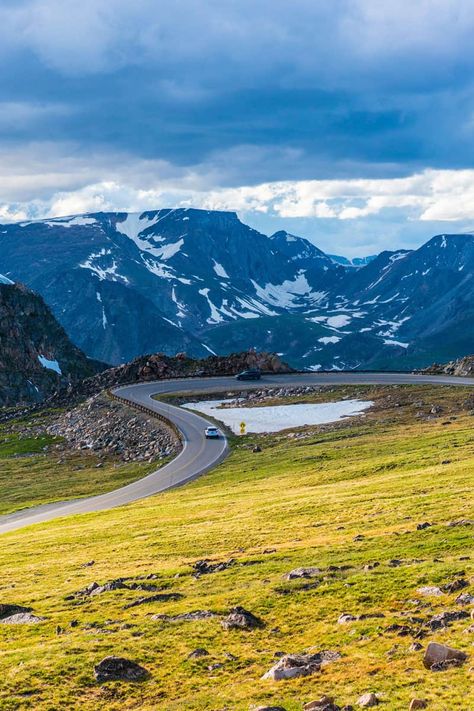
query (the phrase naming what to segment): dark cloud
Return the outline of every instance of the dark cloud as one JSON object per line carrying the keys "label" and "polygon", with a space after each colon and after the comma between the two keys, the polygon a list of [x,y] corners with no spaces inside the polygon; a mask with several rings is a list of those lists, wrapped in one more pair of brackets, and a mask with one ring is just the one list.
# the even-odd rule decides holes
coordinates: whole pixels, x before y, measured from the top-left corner
{"label": "dark cloud", "polygon": [[[460,168],[473,166],[474,101],[472,37],[474,29],[474,8],[463,0],[432,0],[385,2],[378,0],[223,0],[176,0],[172,3],[152,0],[3,0],[0,9],[0,151],[45,152],[37,147],[57,144],[58,164],[50,169],[60,175],[65,145],[83,165],[90,155],[90,167],[76,180],[58,177],[57,191],[71,184],[81,187],[116,176],[116,165],[126,158],[130,162],[133,184],[147,188],[153,170],[147,161],[160,163],[157,180],[163,172],[189,182],[198,174],[203,187],[215,188],[287,180],[408,176],[427,168]],[[11,200],[15,185],[8,181],[8,196],[0,194],[0,200]]]}

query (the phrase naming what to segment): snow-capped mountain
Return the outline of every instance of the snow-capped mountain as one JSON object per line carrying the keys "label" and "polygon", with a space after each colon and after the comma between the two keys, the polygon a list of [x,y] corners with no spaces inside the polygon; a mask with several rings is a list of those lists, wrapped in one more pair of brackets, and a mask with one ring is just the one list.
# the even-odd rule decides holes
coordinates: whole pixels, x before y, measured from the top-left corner
{"label": "snow-capped mountain", "polygon": [[340,265],[306,239],[281,231],[268,237],[242,223],[235,213],[184,209],[162,209],[141,213],[99,213],[0,226],[0,270],[7,278],[24,282],[42,294],[72,338],[90,356],[116,364],[147,352],[160,351],[173,354],[181,349],[195,355],[256,347],[277,350],[295,366],[312,368],[409,367],[427,364],[443,356],[445,360],[474,350],[472,322],[474,259],[474,238],[471,234],[437,236],[417,251],[384,252],[362,266]]}

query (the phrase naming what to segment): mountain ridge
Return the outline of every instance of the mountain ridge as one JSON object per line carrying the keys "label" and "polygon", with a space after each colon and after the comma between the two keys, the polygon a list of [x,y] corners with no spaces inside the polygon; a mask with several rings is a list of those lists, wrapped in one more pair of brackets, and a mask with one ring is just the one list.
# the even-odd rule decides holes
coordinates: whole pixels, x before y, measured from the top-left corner
{"label": "mountain ridge", "polygon": [[74,342],[93,357],[119,365],[147,352],[163,351],[169,355],[184,350],[196,357],[255,347],[259,350],[276,350],[295,367],[315,370],[378,367],[404,369],[424,366],[438,359],[449,360],[474,350],[471,333],[474,260],[474,235],[437,235],[416,250],[385,251],[356,268],[338,263],[308,240],[281,229],[269,237],[241,222],[236,213],[186,208],[170,208],[139,213],[101,212],[0,226],[0,272],[10,279],[19,279],[41,293]]}
{"label": "mountain ridge", "polygon": [[39,401],[59,387],[65,387],[86,377],[94,375],[100,368],[98,364],[91,361],[75,346],[71,343],[64,330],[56,320],[42,298],[22,285],[2,282],[0,286],[0,405],[16,405],[21,402]]}

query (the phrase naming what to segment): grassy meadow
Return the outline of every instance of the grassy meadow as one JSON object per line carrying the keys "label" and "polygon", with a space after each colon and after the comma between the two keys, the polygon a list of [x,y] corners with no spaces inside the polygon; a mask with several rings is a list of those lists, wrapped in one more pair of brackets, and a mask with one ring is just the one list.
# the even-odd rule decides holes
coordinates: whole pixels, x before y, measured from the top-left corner
{"label": "grassy meadow", "polygon": [[[352,704],[366,691],[377,692],[386,711],[407,710],[412,697],[426,698],[432,711],[474,711],[474,633],[465,633],[472,621],[460,620],[421,639],[422,646],[433,639],[466,651],[471,656],[463,666],[438,673],[425,670],[421,651],[411,651],[412,638],[386,629],[395,623],[410,624],[413,616],[426,620],[444,610],[462,609],[453,602],[458,593],[423,598],[416,590],[422,586],[441,586],[462,575],[472,582],[466,590],[474,593],[474,525],[447,526],[448,522],[474,518],[474,424],[472,391],[464,388],[413,386],[382,388],[359,386],[306,395],[297,401],[359,396],[377,403],[366,417],[329,427],[302,429],[300,438],[281,433],[232,439],[232,454],[218,469],[186,486],[120,509],[59,520],[2,536],[0,554],[1,602],[25,605],[47,620],[37,625],[0,625],[1,711],[76,709],[199,711],[247,710],[264,704],[300,711],[305,703],[329,693],[339,705]],[[334,649],[343,656],[313,676],[278,682],[260,679],[275,662],[277,653],[313,652]],[[127,657],[143,665],[151,675],[142,683],[111,682],[98,685],[93,676],[93,666],[110,653]],[[126,608],[126,604],[155,593],[129,589],[112,590],[93,597],[65,599],[94,581],[101,584],[116,578],[155,585],[159,591],[180,593],[179,599],[152,602]],[[264,620],[263,628],[252,631],[224,631],[218,618],[240,604]],[[29,459],[31,480],[64,476],[48,452]],[[195,578],[192,564],[201,558],[234,562],[225,570]],[[1,482],[9,497],[19,475],[28,487],[28,471],[10,454],[10,472]],[[154,614],[174,615],[208,609],[218,616],[199,621],[152,620]],[[300,566],[318,566],[322,574],[312,581],[286,580],[283,575]],[[336,623],[342,612],[368,617],[345,625]],[[210,655],[194,660],[187,659],[190,652],[202,646]],[[92,477],[105,476],[103,469],[89,471]],[[433,524],[424,530],[416,530],[421,521]],[[71,487],[82,486],[71,476]],[[251,451],[259,443],[262,452]]]}

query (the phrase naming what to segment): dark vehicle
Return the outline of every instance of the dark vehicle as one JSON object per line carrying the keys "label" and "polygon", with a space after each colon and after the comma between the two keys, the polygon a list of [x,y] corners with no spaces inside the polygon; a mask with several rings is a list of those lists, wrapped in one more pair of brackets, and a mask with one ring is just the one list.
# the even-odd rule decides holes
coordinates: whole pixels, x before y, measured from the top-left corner
{"label": "dark vehicle", "polygon": [[261,374],[260,370],[256,369],[250,369],[242,371],[234,377],[238,380],[257,380],[261,379]]}

